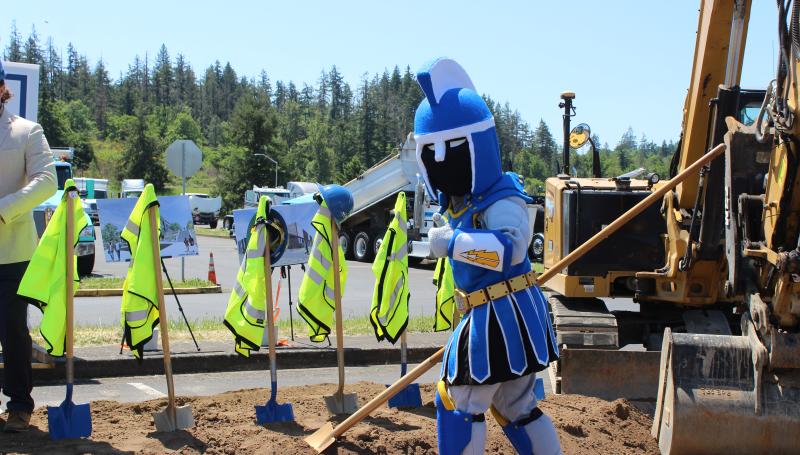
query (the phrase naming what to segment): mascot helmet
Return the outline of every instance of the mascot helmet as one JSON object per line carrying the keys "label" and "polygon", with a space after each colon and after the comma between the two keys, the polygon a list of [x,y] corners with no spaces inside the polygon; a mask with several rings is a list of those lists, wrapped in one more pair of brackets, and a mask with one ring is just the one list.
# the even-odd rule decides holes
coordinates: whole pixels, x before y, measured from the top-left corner
{"label": "mascot helmet", "polygon": [[437,197],[437,191],[450,195],[480,195],[487,191],[502,175],[499,149],[493,116],[485,102],[477,92],[465,70],[454,59],[438,58],[424,65],[417,73],[417,80],[425,96],[415,112],[414,136],[416,143],[416,158],[431,197]]}

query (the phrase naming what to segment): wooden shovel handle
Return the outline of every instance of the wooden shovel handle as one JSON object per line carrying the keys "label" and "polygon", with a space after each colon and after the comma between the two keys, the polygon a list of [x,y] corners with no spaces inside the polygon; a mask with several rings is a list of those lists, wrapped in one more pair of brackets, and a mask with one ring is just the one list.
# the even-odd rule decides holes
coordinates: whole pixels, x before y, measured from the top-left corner
{"label": "wooden shovel handle", "polygon": [[158,226],[159,220],[156,216],[154,205],[147,209],[149,218],[153,263],[152,267],[155,272],[156,285],[156,289],[159,311],[159,324],[160,328],[163,353],[163,357],[168,393],[168,406],[167,410],[172,421],[173,425],[177,425],[174,387],[171,363],[168,329],[168,320],[167,311],[163,295],[163,281],[161,269],[160,242],[158,231]]}
{"label": "wooden shovel handle", "polygon": [[334,218],[331,216],[331,240],[332,260],[334,272],[334,290],[336,329],[336,344],[339,382],[336,394],[341,397],[344,392],[345,379],[344,360],[342,308],[341,303],[341,289],[340,272],[338,227]]}
{"label": "wooden shovel handle", "polygon": [[73,361],[74,339],[74,278],[75,254],[74,249],[75,227],[73,215],[75,200],[73,191],[68,191],[66,195],[66,269],[66,337],[65,341],[66,357],[66,376],[67,384],[73,384],[74,380],[74,366]]}
{"label": "wooden shovel handle", "polygon": [[[541,285],[550,279],[556,274],[580,258],[600,242],[614,233],[626,223],[639,214],[689,177],[697,173],[704,166],[725,150],[724,144],[720,144],[708,152],[695,162],[637,204],[558,262],[545,272],[537,277],[537,284]],[[443,347],[396,382],[367,403],[361,408],[333,429],[332,437],[337,438],[399,392],[441,361],[444,351]]]}
{"label": "wooden shovel handle", "polygon": [[[264,262],[264,267],[266,299],[266,303],[268,343],[271,379],[274,383],[277,379],[276,353],[275,346],[276,342],[275,331],[275,316],[273,310],[271,271],[270,240],[269,231],[266,223],[263,228],[265,239]],[[269,203],[267,203],[266,213],[268,215],[271,208]]]}
{"label": "wooden shovel handle", "polygon": [[367,403],[341,423],[334,428],[332,437],[337,438],[353,426],[365,418],[376,409],[417,379],[442,360],[444,350],[444,346],[435,353],[382,392]]}

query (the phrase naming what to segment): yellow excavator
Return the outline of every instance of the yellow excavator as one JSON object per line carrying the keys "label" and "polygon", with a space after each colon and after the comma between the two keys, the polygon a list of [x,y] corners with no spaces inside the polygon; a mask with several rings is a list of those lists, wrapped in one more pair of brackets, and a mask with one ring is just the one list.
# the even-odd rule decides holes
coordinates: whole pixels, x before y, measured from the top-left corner
{"label": "yellow excavator", "polygon": [[[702,0],[690,83],[684,107],[681,138],[671,164],[670,177],[677,175],[720,144],[725,152],[675,188],[581,258],[562,270],[548,284],[550,305],[562,358],[549,369],[555,392],[656,401],[652,432],[663,454],[742,453],[800,453],[800,193],[800,4],[800,0],[778,0],[778,62],[774,81],[764,90],[746,90],[739,87],[751,5],[751,0]],[[582,144],[583,128],[569,132],[576,94],[565,92],[560,106],[564,109],[564,151],[561,174],[546,180],[544,266],[546,270],[665,183],[654,173],[641,180],[630,174],[606,179],[596,174],[591,179],[569,176],[569,147]],[[631,299],[635,303],[620,307],[611,298]]]}

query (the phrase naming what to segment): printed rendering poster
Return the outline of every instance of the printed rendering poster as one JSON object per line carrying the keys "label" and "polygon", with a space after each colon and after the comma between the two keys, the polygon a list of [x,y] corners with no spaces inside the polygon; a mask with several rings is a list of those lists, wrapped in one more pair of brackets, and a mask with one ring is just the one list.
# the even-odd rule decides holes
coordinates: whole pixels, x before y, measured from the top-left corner
{"label": "printed rendering poster", "polygon": [[[163,196],[158,198],[160,206],[161,228],[161,234],[160,245],[162,258],[198,255],[198,245],[193,223],[188,196]],[[131,256],[128,244],[120,236],[136,203],[136,198],[123,198],[119,199],[97,199],[99,213],[102,248],[97,248],[103,252],[103,256],[107,262],[119,262],[130,261]]]}
{"label": "printed rendering poster", "polygon": [[[307,263],[315,232],[311,225],[311,221],[320,206],[315,202],[301,204],[287,205],[276,205],[271,208],[278,212],[283,218],[287,226],[288,236],[288,244],[283,256],[273,266],[281,266]],[[255,208],[233,210],[235,229],[234,233],[240,260],[242,260],[246,246],[248,229],[253,221],[256,212]]]}

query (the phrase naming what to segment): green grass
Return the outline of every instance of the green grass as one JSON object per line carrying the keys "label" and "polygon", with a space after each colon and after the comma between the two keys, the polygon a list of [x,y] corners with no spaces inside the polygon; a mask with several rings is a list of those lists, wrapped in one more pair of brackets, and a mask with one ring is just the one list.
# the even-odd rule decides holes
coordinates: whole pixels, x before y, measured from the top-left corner
{"label": "green grass", "polygon": [[229,231],[225,229],[220,228],[216,229],[207,228],[203,227],[195,226],[195,231],[197,235],[216,237],[229,238],[230,236]]}
{"label": "green grass", "polygon": [[[115,344],[120,342],[122,332],[120,326],[79,325],[74,328],[74,342],[76,347]],[[223,324],[221,319],[202,319],[191,322],[192,329],[198,341],[233,341],[232,333]],[[374,332],[367,316],[344,320],[343,327],[345,335],[370,335]],[[170,341],[191,341],[191,337],[184,321],[170,321],[169,326]],[[433,316],[423,316],[411,318],[408,328],[409,332],[431,332],[433,325]],[[280,317],[278,323],[278,338],[288,338],[290,333],[290,322],[288,318]],[[307,337],[307,325],[299,318],[294,321],[296,334],[302,339]],[[31,327],[31,335],[35,342],[44,346],[44,341],[39,332],[39,326]]]}
{"label": "green grass", "polygon": [[[123,285],[124,278],[118,277],[88,277],[81,280],[78,289],[120,289]],[[192,278],[183,281],[173,281],[173,286],[176,288],[188,288],[214,286],[214,283],[204,279]]]}

